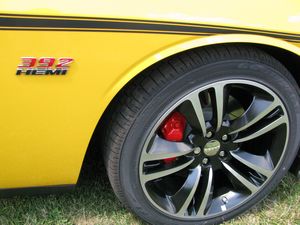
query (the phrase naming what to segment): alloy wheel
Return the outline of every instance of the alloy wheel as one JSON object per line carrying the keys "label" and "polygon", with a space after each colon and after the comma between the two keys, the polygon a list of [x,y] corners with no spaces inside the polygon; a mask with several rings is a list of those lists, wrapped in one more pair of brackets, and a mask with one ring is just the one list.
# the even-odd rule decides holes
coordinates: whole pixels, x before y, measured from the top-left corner
{"label": "alloy wheel", "polygon": [[275,173],[283,158],[289,136],[289,119],[284,105],[280,99],[271,89],[255,81],[243,80],[225,80],[206,85],[190,92],[176,101],[157,121],[149,134],[142,151],[139,166],[139,175],[141,186],[147,198],[157,210],[177,218],[207,218],[225,213],[238,207],[255,196],[268,182]]}

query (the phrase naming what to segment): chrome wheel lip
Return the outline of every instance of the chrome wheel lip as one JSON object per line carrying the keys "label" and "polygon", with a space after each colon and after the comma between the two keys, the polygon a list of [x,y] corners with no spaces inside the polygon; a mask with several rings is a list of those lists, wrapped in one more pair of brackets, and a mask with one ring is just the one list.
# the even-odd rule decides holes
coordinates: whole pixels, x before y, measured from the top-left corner
{"label": "chrome wheel lip", "polygon": [[[155,123],[147,137],[143,146],[142,151],[139,162],[139,172],[140,184],[146,197],[154,207],[163,213],[169,216],[180,219],[209,219],[213,217],[219,216],[235,210],[250,200],[254,198],[259,191],[263,190],[265,186],[269,183],[272,178],[277,172],[279,167],[282,163],[286,150],[289,138],[289,116],[286,110],[285,104],[275,92],[268,87],[256,81],[244,79],[226,79],[228,80],[217,81],[197,88],[191,91],[184,96],[173,101],[174,102],[162,115]],[[143,167],[144,163],[150,160],[146,158],[148,146],[151,140],[159,127],[169,114],[181,104],[189,99],[190,96],[199,93],[208,89],[213,88],[217,85],[223,87],[228,84],[236,84],[249,85],[254,86],[263,90],[270,94],[274,99],[279,101],[282,107],[283,113],[286,117],[286,137],[283,149],[280,157],[277,164],[274,168],[271,175],[267,179],[262,185],[258,187],[258,190],[251,194],[238,204],[225,211],[207,215],[188,216],[184,215],[179,215],[169,212],[161,207],[152,199],[147,190],[145,184],[147,183],[142,181]],[[217,125],[219,130],[220,125],[220,121],[218,121]],[[207,133],[203,131],[204,137]],[[210,167],[209,172],[213,171]]]}

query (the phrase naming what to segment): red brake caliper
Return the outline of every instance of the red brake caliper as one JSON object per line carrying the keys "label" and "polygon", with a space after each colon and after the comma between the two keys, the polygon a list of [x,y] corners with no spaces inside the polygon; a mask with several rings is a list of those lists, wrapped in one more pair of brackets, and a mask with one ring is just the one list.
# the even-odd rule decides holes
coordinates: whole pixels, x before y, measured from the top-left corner
{"label": "red brake caliper", "polygon": [[[183,140],[184,133],[186,126],[186,120],[184,116],[181,113],[177,112],[173,112],[163,123],[161,128],[161,132],[164,138],[169,141],[178,142]],[[167,158],[163,160],[165,164],[169,164],[173,163],[176,159],[176,157],[172,157],[174,158]]]}

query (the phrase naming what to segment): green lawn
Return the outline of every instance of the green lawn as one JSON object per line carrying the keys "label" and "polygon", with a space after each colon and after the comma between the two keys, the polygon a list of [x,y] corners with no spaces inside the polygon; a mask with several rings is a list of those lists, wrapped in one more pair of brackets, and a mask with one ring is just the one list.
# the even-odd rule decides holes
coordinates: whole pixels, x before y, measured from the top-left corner
{"label": "green lawn", "polygon": [[[96,176],[94,172],[88,172],[88,175],[83,176],[80,180],[80,184],[74,192],[59,195],[14,197],[14,198],[0,200],[0,225],[13,224],[83,224],[89,225],[96,224],[122,224],[126,225],[131,224],[142,224],[142,222],[120,205],[113,193],[106,176]],[[297,182],[293,176],[289,175],[284,180],[278,188],[261,204],[250,212],[237,219],[225,224],[235,224],[239,225],[244,224],[282,224],[286,225],[291,224],[300,224],[300,182]],[[102,166],[101,168],[86,171],[93,171],[97,170],[99,175],[104,173]]]}

